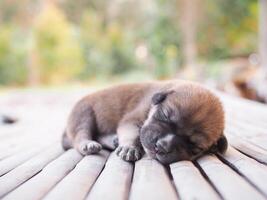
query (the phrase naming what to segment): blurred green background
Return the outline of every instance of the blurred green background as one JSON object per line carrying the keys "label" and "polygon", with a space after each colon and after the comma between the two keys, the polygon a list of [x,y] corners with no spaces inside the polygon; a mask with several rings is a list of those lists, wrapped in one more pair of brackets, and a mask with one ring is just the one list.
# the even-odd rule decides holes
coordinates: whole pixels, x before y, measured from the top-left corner
{"label": "blurred green background", "polygon": [[180,77],[202,79],[200,80],[217,79],[221,76],[226,65],[220,63],[237,58],[249,59],[250,55],[257,61],[258,42],[258,0],[252,0],[147,0],[49,0],[0,0],[0,87],[51,86],[78,84],[83,84],[120,81],[137,81],[155,79],[164,79]]}

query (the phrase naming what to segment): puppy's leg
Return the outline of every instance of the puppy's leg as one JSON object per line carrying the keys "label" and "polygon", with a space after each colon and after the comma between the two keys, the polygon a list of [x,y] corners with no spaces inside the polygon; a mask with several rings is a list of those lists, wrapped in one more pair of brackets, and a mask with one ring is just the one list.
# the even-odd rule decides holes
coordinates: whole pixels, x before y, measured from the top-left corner
{"label": "puppy's leg", "polygon": [[86,155],[97,153],[102,149],[102,145],[95,141],[94,141],[90,135],[90,133],[81,131],[76,134],[74,141],[74,145],[75,149],[77,149],[81,154]]}
{"label": "puppy's leg", "polygon": [[134,161],[139,160],[142,156],[144,152],[141,145],[139,137],[139,128],[133,123],[125,123],[127,124],[122,123],[118,128],[117,132],[119,145],[116,150],[116,154],[126,161]]}
{"label": "puppy's leg", "polygon": [[90,106],[85,102],[81,101],[75,107],[71,114],[69,119],[68,124],[66,131],[67,137],[71,140],[72,144],[73,147],[78,150],[81,154],[86,155],[95,153],[99,152],[102,148],[101,144],[97,142],[92,140],[93,135],[93,131],[94,133],[96,128],[95,122],[95,118],[94,113]]}
{"label": "puppy's leg", "polygon": [[62,144],[63,149],[66,150],[70,149],[72,146],[71,142],[67,136],[66,133],[66,131],[64,131],[61,142]]}

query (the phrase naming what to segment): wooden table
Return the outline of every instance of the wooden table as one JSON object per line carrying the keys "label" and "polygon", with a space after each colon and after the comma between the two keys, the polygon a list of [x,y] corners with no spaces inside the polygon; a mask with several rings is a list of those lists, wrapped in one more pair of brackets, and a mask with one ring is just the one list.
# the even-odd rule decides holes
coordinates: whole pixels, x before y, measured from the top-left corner
{"label": "wooden table", "polygon": [[195,162],[183,161],[172,164],[168,167],[164,167],[155,160],[151,160],[145,157],[134,164],[125,162],[112,153],[103,150],[99,154],[83,157],[73,149],[64,152],[59,143],[61,134],[69,112],[75,101],[88,91],[81,91],[64,92],[52,91],[33,91],[13,92],[0,96],[0,112],[10,113],[20,118],[17,124],[0,126],[0,197],[6,200],[28,199],[72,199],[77,200],[82,199],[105,200],[112,199],[116,200],[125,199],[165,200],[178,199],[236,199],[240,200],[253,199],[267,199],[267,106],[257,103],[218,93],[224,104],[226,113],[226,128],[225,133],[230,143],[230,147],[225,155],[206,155]]}

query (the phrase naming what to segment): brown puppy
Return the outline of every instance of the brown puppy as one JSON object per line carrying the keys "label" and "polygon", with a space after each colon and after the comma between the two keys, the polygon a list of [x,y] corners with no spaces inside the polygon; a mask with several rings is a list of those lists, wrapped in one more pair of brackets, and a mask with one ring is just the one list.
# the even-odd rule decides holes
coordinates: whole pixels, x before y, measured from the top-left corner
{"label": "brown puppy", "polygon": [[[63,136],[63,146],[66,150],[71,147],[75,148],[84,155],[95,153],[101,150],[102,145],[115,149],[118,156],[127,161],[135,161],[141,158],[143,150],[152,157],[165,164],[181,160],[191,160],[199,156],[208,151],[217,152],[224,152],[227,147],[227,141],[223,134],[224,126],[224,113],[219,99],[208,90],[198,84],[185,81],[169,81],[167,82],[157,82],[123,85],[114,87],[91,94],[85,97],[76,104],[69,118],[66,130]],[[107,138],[112,139],[113,145],[108,142]]]}

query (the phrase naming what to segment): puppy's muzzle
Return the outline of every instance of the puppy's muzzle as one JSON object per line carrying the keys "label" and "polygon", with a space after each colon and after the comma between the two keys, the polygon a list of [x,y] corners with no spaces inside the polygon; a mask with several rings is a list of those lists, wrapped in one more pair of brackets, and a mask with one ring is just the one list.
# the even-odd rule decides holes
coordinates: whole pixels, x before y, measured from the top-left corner
{"label": "puppy's muzzle", "polygon": [[175,136],[172,134],[168,134],[163,137],[158,139],[155,146],[155,149],[157,153],[168,153],[172,151],[174,147],[175,143]]}

